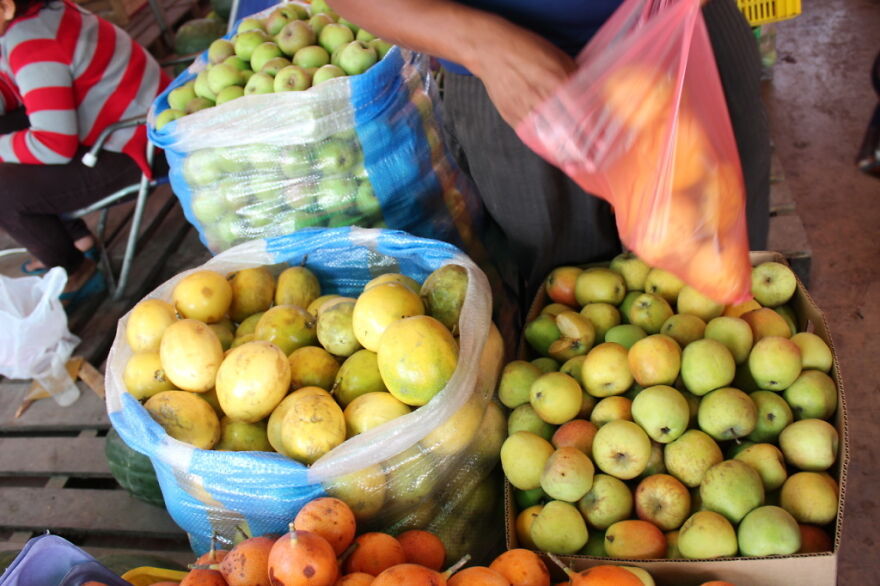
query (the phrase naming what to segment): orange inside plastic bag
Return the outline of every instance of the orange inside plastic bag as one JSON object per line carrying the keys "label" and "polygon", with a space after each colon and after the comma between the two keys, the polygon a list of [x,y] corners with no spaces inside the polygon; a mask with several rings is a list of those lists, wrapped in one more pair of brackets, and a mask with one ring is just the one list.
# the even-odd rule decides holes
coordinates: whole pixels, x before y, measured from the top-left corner
{"label": "orange inside plastic bag", "polygon": [[517,132],[524,142],[548,161],[560,167],[584,189],[603,198],[614,206],[618,230],[623,243],[650,264],[670,271],[706,295],[722,303],[738,303],[750,297],[750,266],[745,214],[745,194],[738,153],[708,35],[697,0],[626,0],[578,57],[579,68],[569,81],[518,125]]}

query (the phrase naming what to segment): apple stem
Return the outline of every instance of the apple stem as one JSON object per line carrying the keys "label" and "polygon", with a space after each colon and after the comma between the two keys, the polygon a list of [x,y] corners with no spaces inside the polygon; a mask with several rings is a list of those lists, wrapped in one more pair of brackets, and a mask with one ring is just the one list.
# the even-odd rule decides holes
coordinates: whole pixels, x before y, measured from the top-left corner
{"label": "apple stem", "polygon": [[461,559],[447,569],[443,574],[446,578],[451,576],[465,565],[471,560],[471,554],[465,554]]}
{"label": "apple stem", "polygon": [[291,521],[288,526],[290,538],[291,541],[296,541],[296,531],[295,526],[293,521]]}
{"label": "apple stem", "polygon": [[566,565],[554,554],[548,552],[546,555],[559,567],[565,572],[567,576],[572,576],[574,573],[572,569]]}
{"label": "apple stem", "polygon": [[236,525],[235,530],[245,539],[249,539],[251,536],[240,526],[242,525]]}
{"label": "apple stem", "polygon": [[306,264],[308,259],[308,254],[305,254],[299,266],[301,267],[305,267]]}
{"label": "apple stem", "polygon": [[737,445],[742,445],[742,442],[739,437],[734,437],[734,440]]}

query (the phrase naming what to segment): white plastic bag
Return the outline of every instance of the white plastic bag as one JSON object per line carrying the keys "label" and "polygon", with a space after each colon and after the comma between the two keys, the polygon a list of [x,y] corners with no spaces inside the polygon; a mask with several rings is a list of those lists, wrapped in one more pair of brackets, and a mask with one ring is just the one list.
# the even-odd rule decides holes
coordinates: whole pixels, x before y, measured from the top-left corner
{"label": "white plastic bag", "polygon": [[68,330],[66,313],[58,298],[67,281],[67,274],[62,267],[54,267],[42,277],[30,277],[12,278],[0,275],[0,374],[15,379],[36,379],[62,405],[68,405],[78,398],[79,391],[65,369],[65,364],[80,340]]}

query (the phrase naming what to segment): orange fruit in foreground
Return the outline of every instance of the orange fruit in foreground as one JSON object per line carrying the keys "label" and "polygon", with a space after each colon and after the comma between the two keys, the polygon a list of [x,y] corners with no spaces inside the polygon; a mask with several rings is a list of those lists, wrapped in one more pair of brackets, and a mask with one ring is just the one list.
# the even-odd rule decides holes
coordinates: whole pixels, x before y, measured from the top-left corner
{"label": "orange fruit in foreground", "polygon": [[734,584],[729,582],[723,581],[709,581],[711,582],[706,582],[700,585],[701,586],[735,586]]}
{"label": "orange fruit in foreground", "polygon": [[444,544],[437,536],[427,531],[419,530],[409,530],[397,536],[397,539],[403,548],[407,562],[421,565],[433,570],[438,571],[443,567],[446,556]]}
{"label": "orange fruit in foreground", "polygon": [[473,566],[455,573],[448,581],[448,586],[511,586],[510,581],[498,572],[486,567],[477,566]]}
{"label": "orange fruit in foreground", "polygon": [[446,578],[440,573],[425,567],[415,564],[406,563],[393,566],[388,568],[379,574],[373,581],[371,586],[447,586]]}
{"label": "orange fruit in foreground", "polygon": [[230,586],[271,586],[268,571],[268,557],[275,540],[268,537],[251,537],[237,544],[219,563],[219,571]]}
{"label": "orange fruit in foreground", "polygon": [[220,571],[196,569],[189,572],[180,583],[180,586],[228,586]]}
{"label": "orange fruit in foreground", "polygon": [[642,582],[636,575],[621,567],[610,565],[603,565],[590,568],[577,573],[569,574],[571,586],[643,586]]}
{"label": "orange fruit in foreground", "polygon": [[268,559],[268,572],[272,586],[330,586],[334,584],[339,574],[338,565],[333,547],[320,535],[306,531],[294,530],[280,537],[271,548]]}
{"label": "orange fruit in foreground", "polygon": [[197,565],[207,565],[220,563],[230,551],[225,550],[212,550],[198,557],[195,563]]}
{"label": "orange fruit in foreground", "polygon": [[297,530],[313,532],[325,538],[332,546],[337,556],[342,554],[354,539],[356,531],[356,520],[354,514],[347,504],[338,499],[330,497],[322,497],[313,500],[303,506],[294,519],[294,525]]}
{"label": "orange fruit in foreground", "polygon": [[356,573],[347,574],[339,578],[335,584],[335,586],[371,586],[374,580],[374,576],[361,572],[354,572]]}
{"label": "orange fruit in foreground", "polygon": [[513,584],[520,586],[550,586],[550,574],[545,564],[535,552],[524,549],[512,549],[500,555],[491,563],[489,567],[503,576]]}
{"label": "orange fruit in foreground", "polygon": [[357,547],[345,562],[344,567],[346,573],[361,572],[377,576],[385,570],[393,566],[406,563],[406,554],[401,544],[393,537],[385,533],[369,532],[358,536],[355,540]]}

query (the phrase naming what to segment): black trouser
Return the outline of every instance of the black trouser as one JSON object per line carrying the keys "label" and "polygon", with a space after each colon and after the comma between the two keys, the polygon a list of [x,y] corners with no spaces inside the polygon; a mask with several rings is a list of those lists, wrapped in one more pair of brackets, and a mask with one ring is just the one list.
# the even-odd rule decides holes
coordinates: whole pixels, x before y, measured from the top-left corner
{"label": "black trouser", "polygon": [[[620,244],[609,204],[584,192],[560,170],[550,165],[525,146],[491,103],[481,82],[473,76],[452,74],[447,71],[444,78],[444,103],[449,142],[461,165],[474,179],[495,228],[487,236],[487,244],[507,283],[519,290],[520,299],[528,304],[544,277],[556,266],[607,259],[620,251]],[[767,121],[760,95],[761,64],[756,41],[747,23],[732,0],[712,0],[703,9],[727,102],[745,179],[750,247],[755,250],[766,248],[769,217],[770,140]]]}
{"label": "black trouser", "polygon": [[[35,165],[0,162],[0,227],[47,266],[62,266],[70,273],[76,270],[84,260],[83,254],[74,246],[74,241],[91,233],[82,220],[64,220],[59,215],[79,209],[139,180],[142,171],[128,155],[102,150],[95,168],[86,167],[80,160],[87,149],[82,147],[71,162],[63,165]],[[0,116],[0,135],[27,128],[29,124],[23,108]]]}

